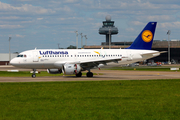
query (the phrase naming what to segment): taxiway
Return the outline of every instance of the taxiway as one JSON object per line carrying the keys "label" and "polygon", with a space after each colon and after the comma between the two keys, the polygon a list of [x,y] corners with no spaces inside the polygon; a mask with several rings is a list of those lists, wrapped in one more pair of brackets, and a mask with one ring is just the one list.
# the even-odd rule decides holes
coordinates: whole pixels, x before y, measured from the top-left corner
{"label": "taxiway", "polygon": [[[31,78],[31,76],[27,77],[0,77],[0,82],[41,82],[58,81],[96,81],[113,80],[145,80],[162,79],[180,79],[180,73],[175,71],[166,72],[164,71],[131,71],[113,70],[99,70],[95,69],[91,71],[94,73],[98,73],[97,74],[101,73],[104,75],[94,75],[94,77],[90,78],[85,76],[79,77],[71,76],[67,76],[49,77],[41,77]],[[16,69],[20,71],[31,71],[28,69],[22,69],[16,68],[12,66],[0,66],[0,71],[14,70]],[[42,70],[38,70],[41,71],[45,71],[43,68]]]}

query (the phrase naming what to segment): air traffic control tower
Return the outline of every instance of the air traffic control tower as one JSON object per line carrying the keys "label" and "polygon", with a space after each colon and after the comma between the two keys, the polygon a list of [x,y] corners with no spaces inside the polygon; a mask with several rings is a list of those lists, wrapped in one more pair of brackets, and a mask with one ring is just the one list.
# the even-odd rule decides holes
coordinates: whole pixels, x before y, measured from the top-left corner
{"label": "air traffic control tower", "polygon": [[114,26],[114,21],[111,21],[111,16],[108,15],[105,17],[106,21],[103,21],[103,25],[99,30],[99,34],[104,35],[106,35],[106,45],[109,44],[109,37],[110,39],[110,43],[112,39],[111,40],[111,35],[118,34],[118,30],[117,27]]}

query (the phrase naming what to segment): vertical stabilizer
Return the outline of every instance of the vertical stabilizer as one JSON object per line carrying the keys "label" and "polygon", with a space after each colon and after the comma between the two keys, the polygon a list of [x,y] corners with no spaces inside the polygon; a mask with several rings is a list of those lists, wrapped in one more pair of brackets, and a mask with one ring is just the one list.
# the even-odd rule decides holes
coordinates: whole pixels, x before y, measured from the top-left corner
{"label": "vertical stabilizer", "polygon": [[141,32],[135,40],[131,45],[131,46],[126,49],[138,49],[151,50],[152,45],[155,31],[157,22],[149,22]]}

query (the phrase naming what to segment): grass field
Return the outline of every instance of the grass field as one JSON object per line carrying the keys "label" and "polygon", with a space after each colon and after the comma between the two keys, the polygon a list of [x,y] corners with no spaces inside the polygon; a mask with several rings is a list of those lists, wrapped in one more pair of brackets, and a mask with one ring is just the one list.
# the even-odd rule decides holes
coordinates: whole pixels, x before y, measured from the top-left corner
{"label": "grass field", "polygon": [[[0,72],[0,77],[32,77],[30,76],[33,74],[28,71],[13,72],[1,71]],[[59,74],[50,74],[45,71],[41,71],[40,73],[36,74],[37,77],[48,76],[63,76],[63,73]],[[87,75],[85,74],[87,73],[82,73],[83,76]],[[92,74],[96,75],[98,74],[94,73]],[[71,75],[73,76],[74,76],[76,75]],[[69,76],[70,76],[70,75],[66,75]],[[100,73],[99,75],[101,75]]]}
{"label": "grass field", "polygon": [[60,120],[65,119],[80,120],[78,119],[89,120],[108,120],[112,119],[117,120],[155,120],[176,120],[180,119],[180,80],[152,80],[150,81],[115,81],[75,82],[57,82],[23,83],[0,83],[0,119],[3,120],[32,120],[36,119],[40,120],[49,119],[56,119]]}
{"label": "grass field", "polygon": [[[161,67],[163,66],[157,67],[141,66],[137,67],[118,67],[106,68],[102,68],[102,70],[130,70],[145,71],[166,71],[177,72],[175,71],[171,71],[170,68],[171,67]],[[1,71],[0,72],[0,77],[31,77],[32,73],[31,73],[28,71],[13,72]],[[45,71],[41,71],[40,74],[36,74],[37,77],[48,76],[60,76],[64,75],[62,73],[60,74],[50,74]],[[87,75],[86,74],[86,72],[82,73],[83,76]],[[92,73],[95,75],[96,75],[98,74],[96,73]],[[100,73],[97,75],[102,75],[102,73]],[[177,70],[178,73],[180,70]],[[68,74],[67,76],[69,76]],[[75,76],[74,74],[73,76]]]}
{"label": "grass field", "polygon": [[[31,71],[24,71],[14,72],[0,71],[0,77],[31,77],[32,73],[29,72]],[[64,74],[50,74],[45,71],[41,71],[40,73],[36,74],[37,77],[46,76],[61,76]]]}

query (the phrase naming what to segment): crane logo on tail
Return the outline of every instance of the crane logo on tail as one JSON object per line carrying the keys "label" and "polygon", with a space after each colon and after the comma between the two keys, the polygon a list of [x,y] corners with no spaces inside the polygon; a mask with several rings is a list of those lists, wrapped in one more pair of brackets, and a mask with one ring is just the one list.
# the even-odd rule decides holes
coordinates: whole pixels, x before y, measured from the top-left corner
{"label": "crane logo on tail", "polygon": [[151,31],[147,30],[145,30],[144,32],[143,30],[142,37],[143,41],[145,42],[149,42],[153,39],[153,35]]}

